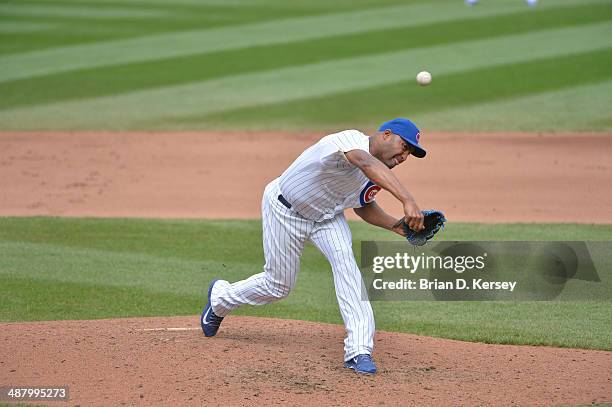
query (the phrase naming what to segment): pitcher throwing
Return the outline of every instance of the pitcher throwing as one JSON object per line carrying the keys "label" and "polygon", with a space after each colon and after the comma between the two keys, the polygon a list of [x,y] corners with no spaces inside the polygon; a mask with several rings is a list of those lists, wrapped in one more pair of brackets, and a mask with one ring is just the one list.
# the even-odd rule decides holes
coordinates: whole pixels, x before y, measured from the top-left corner
{"label": "pitcher throwing", "polygon": [[420,131],[410,120],[399,118],[384,123],[374,135],[368,136],[357,130],[348,130],[326,136],[303,152],[280,177],[269,183],[265,189],[262,202],[263,242],[265,261],[263,272],[234,283],[222,280],[211,281],[208,291],[208,301],[201,317],[201,324],[204,334],[209,337],[216,334],[224,317],[242,304],[261,305],[285,298],[295,286],[305,242],[309,240],[322,252],[331,264],[338,303],[347,333],[344,343],[344,366],[359,373],[374,374],[377,370],[372,358],[375,327],[373,312],[362,284],[360,272],[353,253],[351,232],[344,215],[344,209],[353,208],[356,214],[369,223],[406,237],[404,224],[385,212],[375,201],[375,195],[382,188],[389,192],[403,204],[403,219],[411,230],[420,231],[424,228],[423,215],[411,193],[403,186],[391,170],[412,155],[419,158],[425,157],[426,152],[419,143]]}

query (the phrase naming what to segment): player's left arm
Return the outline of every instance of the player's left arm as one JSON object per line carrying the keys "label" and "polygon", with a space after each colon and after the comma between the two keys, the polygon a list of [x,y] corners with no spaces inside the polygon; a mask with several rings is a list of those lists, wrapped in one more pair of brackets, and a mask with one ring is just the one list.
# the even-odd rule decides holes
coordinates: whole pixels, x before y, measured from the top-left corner
{"label": "player's left arm", "polygon": [[388,214],[374,201],[365,205],[365,206],[358,208],[354,208],[354,212],[365,221],[371,224],[394,232],[402,236],[405,236],[405,232],[402,226],[402,219],[395,218]]}

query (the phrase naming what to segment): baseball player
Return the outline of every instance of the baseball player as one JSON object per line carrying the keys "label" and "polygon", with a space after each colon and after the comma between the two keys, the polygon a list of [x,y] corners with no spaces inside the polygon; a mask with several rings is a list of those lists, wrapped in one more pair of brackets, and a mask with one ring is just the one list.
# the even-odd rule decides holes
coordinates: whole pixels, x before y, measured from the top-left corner
{"label": "baseball player", "polygon": [[351,233],[343,211],[350,207],[367,222],[405,236],[406,232],[396,218],[386,213],[375,201],[375,195],[381,188],[388,191],[403,204],[404,220],[413,231],[423,230],[423,216],[412,195],[400,182],[391,170],[412,155],[421,159],[427,153],[419,143],[420,131],[410,120],[399,118],[384,123],[374,135],[368,136],[357,130],[348,130],[326,136],[303,152],[280,177],[269,183],[265,189],[262,202],[263,242],[265,261],[263,272],[234,283],[222,280],[212,280],[208,290],[208,300],[201,317],[201,327],[206,337],[215,336],[222,321],[231,311],[244,304],[260,305],[286,298],[295,285],[305,242],[309,240],[323,253],[331,264],[338,303],[347,333],[344,343],[344,366],[360,373],[374,374],[377,368],[371,358],[375,328],[373,312],[362,284],[360,272],[353,253]]}

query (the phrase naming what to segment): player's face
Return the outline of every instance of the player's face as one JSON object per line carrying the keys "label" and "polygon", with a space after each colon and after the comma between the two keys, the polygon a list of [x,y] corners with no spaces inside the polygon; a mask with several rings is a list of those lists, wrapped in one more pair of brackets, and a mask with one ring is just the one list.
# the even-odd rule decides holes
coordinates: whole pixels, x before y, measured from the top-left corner
{"label": "player's face", "polygon": [[387,147],[383,155],[383,161],[390,169],[404,162],[408,157],[414,150],[414,147],[408,144],[399,136],[395,134],[391,133],[387,141]]}

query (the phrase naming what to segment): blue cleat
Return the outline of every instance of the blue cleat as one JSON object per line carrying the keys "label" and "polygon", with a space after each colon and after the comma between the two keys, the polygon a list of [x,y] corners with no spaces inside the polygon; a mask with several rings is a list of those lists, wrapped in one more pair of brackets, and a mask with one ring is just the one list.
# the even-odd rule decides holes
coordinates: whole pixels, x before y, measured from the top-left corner
{"label": "blue cleat", "polygon": [[375,374],[377,370],[376,366],[372,360],[371,355],[367,354],[360,354],[344,363],[344,367],[349,369],[353,369],[355,372],[365,374]]}
{"label": "blue cleat", "polygon": [[223,318],[218,316],[213,312],[212,307],[211,297],[212,289],[217,280],[218,279],[214,279],[210,284],[208,291],[208,301],[202,313],[201,318],[201,327],[206,337],[210,337],[215,336],[219,328]]}

